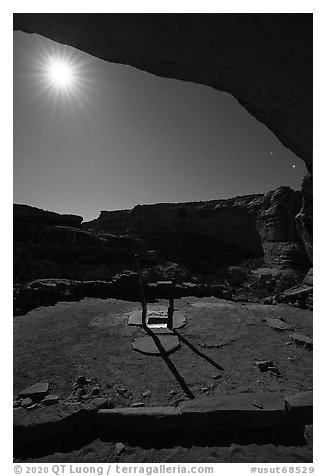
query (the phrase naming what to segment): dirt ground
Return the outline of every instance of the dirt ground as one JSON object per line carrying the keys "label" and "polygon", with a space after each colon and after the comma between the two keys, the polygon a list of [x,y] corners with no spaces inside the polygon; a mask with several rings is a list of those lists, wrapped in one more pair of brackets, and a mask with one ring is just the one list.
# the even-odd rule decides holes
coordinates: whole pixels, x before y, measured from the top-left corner
{"label": "dirt ground", "polygon": [[[312,352],[289,342],[290,330],[280,331],[267,326],[266,319],[280,317],[294,330],[312,338],[312,312],[285,305],[270,306],[246,303],[241,304],[213,298],[202,298],[189,297],[176,300],[175,308],[183,312],[187,319],[187,324],[179,330],[181,348],[164,359],[160,356],[146,356],[132,350],[131,344],[133,340],[146,334],[141,328],[128,326],[128,317],[132,311],[139,308],[140,304],[112,299],[105,300],[86,298],[79,302],[61,302],[52,307],[42,307],[14,319],[14,397],[22,389],[38,381],[45,380],[50,382],[51,392],[59,395],[60,399],[72,398],[73,392],[72,385],[80,375],[90,379],[89,392],[97,384],[100,388],[100,395],[110,397],[116,406],[129,406],[133,403],[142,401],[147,406],[175,405],[182,400],[229,393],[278,391],[284,395],[312,389]],[[198,445],[189,446],[161,444],[145,448],[132,441],[120,456],[119,462],[231,462],[253,461],[275,462],[312,461],[312,449],[308,447],[296,447],[268,445],[233,445],[225,447]],[[39,461],[101,462],[114,460],[114,443],[97,440],[81,448],[42,457]],[[281,373],[261,372],[254,363],[258,360],[271,360]],[[161,300],[157,304],[169,306],[167,301]]]}

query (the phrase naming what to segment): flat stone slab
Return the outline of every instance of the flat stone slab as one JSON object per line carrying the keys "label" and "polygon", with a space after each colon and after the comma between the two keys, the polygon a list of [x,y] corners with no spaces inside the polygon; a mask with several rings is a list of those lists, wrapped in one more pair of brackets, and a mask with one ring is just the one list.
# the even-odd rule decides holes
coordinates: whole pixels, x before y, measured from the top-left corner
{"label": "flat stone slab", "polygon": [[40,402],[48,406],[53,405],[58,403],[59,399],[58,395],[54,394],[49,394],[51,395],[48,395]]}
{"label": "flat stone slab", "polygon": [[294,329],[280,319],[278,318],[274,318],[276,319],[270,318],[272,319],[266,319],[266,324],[270,327],[274,329],[282,331],[287,330],[293,330]]}
{"label": "flat stone slab", "polygon": [[180,430],[180,413],[178,408],[170,406],[171,407],[151,407],[129,408],[119,408],[107,410],[106,409],[98,411],[97,420],[97,426],[100,431],[106,429],[110,431],[119,430],[117,431],[137,432],[141,433],[145,431],[154,432],[175,431]]}
{"label": "flat stone slab", "polygon": [[176,329],[183,327],[186,323],[187,322],[186,319],[185,315],[180,311],[175,310],[173,314],[173,328]]}
{"label": "flat stone slab", "polygon": [[142,324],[142,311],[140,310],[136,310],[132,311],[129,317],[128,324],[128,325],[133,326],[141,326]]}
{"label": "flat stone slab", "polygon": [[287,289],[280,294],[281,296],[290,297],[301,297],[310,294],[312,291],[312,287],[304,284],[302,284],[302,285]]}
{"label": "flat stone slab", "polygon": [[224,431],[249,428],[272,428],[281,426],[285,423],[287,416],[283,397],[277,393],[252,393],[248,394],[234,394],[217,397],[210,397],[182,402],[179,406],[181,413],[181,425],[183,430],[205,430]]}
{"label": "flat stone slab", "polygon": [[307,348],[307,349],[312,350],[313,346],[313,340],[309,337],[299,333],[294,333],[289,336],[290,338],[296,345]]}
{"label": "flat stone slab", "polygon": [[158,346],[152,336],[148,336],[142,337],[135,340],[132,344],[132,348],[136,351],[140,352],[147,355],[161,355],[163,350],[167,354],[175,351],[180,348],[180,344],[178,336],[166,334],[168,335],[157,335],[156,337],[159,342]]}
{"label": "flat stone slab", "polygon": [[[173,328],[177,329],[182,327],[187,323],[185,315],[181,311],[175,310],[173,314],[173,318],[172,322]],[[142,310],[133,310],[129,316],[128,325],[135,326],[142,326]],[[156,314],[155,313],[159,316],[167,316],[167,307],[159,306],[156,306],[148,308],[147,318]],[[155,328],[151,328],[152,331]]]}
{"label": "flat stone slab", "polygon": [[33,400],[40,400],[45,397],[46,393],[48,392],[49,386],[49,382],[39,382],[21,391],[19,395],[24,398],[28,397],[32,399]]}

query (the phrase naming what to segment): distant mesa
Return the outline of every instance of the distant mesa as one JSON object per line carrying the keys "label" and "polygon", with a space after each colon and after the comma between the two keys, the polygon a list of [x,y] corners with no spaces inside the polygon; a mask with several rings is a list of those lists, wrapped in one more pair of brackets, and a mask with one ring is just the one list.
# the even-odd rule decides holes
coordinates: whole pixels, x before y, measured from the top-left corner
{"label": "distant mesa", "polygon": [[14,222],[24,222],[54,226],[68,226],[72,227],[81,228],[81,224],[83,220],[83,217],[77,215],[67,214],[61,214],[54,212],[41,209],[27,205],[18,204],[14,204],[13,216]]}

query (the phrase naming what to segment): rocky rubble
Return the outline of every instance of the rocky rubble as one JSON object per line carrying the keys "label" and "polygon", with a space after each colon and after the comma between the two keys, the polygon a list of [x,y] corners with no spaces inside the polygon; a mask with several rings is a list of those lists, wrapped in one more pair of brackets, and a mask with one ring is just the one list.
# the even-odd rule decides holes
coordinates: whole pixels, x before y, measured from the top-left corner
{"label": "rocky rubble", "polygon": [[267,298],[262,301],[266,304],[284,303],[305,309],[313,310],[313,269],[311,268],[306,275],[301,283],[296,286],[291,287],[278,294],[271,296]]}
{"label": "rocky rubble", "polygon": [[299,307],[303,308],[307,308],[312,310],[312,304],[313,288],[310,286],[302,285],[298,286],[288,289],[282,293],[274,296],[275,301],[281,303],[285,303]]}
{"label": "rocky rubble", "polygon": [[[156,266],[144,269],[142,274],[146,298],[149,302],[162,298],[169,299],[172,279],[176,279],[174,290],[175,299],[187,296],[206,297],[212,296],[224,299],[243,302],[262,302],[266,304],[286,303],[295,306],[312,310],[313,287],[305,282],[312,283],[312,270],[310,270],[302,282],[302,273],[289,269],[282,270],[271,268],[262,268],[250,269],[245,266],[232,266],[207,281],[204,276],[198,277],[191,274],[186,269],[170,262],[167,266]],[[127,270],[113,276],[109,281],[96,280],[92,281],[83,281],[64,279],[42,279],[32,281],[26,284],[14,286],[14,315],[22,315],[35,308],[41,306],[53,305],[61,301],[75,301],[88,297],[121,299],[135,301],[139,301],[139,282],[137,272]]]}
{"label": "rocky rubble", "polygon": [[[139,283],[137,273],[130,271],[116,275],[109,281],[82,281],[63,279],[51,279],[35,280],[25,285],[18,285],[14,286],[14,315],[22,315],[35,308],[42,306],[54,305],[58,302],[63,301],[75,301],[87,297],[124,299],[134,301],[139,301]],[[176,285],[174,294],[176,298],[184,296],[193,296],[202,297],[213,296],[228,299],[232,297],[226,286],[215,284],[211,285],[207,284],[181,282]],[[168,298],[170,294],[170,281],[166,282],[159,281],[152,283],[144,282],[146,297],[150,301],[160,298]]]}

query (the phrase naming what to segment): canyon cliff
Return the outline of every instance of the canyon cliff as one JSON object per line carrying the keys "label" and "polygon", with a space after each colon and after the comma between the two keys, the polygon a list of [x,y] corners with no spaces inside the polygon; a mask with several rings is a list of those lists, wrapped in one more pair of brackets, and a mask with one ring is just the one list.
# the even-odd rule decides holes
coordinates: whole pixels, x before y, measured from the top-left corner
{"label": "canyon cliff", "polygon": [[156,75],[204,84],[219,90],[229,92],[255,117],[273,131],[280,141],[305,162],[308,173],[302,187],[302,207],[297,216],[297,227],[309,257],[312,262],[312,161],[313,125],[312,121],[313,35],[312,13],[284,13],[190,14],[145,14],[15,13],[14,18],[14,29],[42,35],[60,43],[66,44],[107,61],[130,65]]}
{"label": "canyon cliff", "polygon": [[[24,205],[14,205],[14,308],[17,315],[41,305],[49,305],[61,300],[77,300],[86,296],[138,300],[138,288],[135,255],[139,256],[139,262],[149,299],[167,297],[164,283],[174,278],[177,282],[176,295],[214,296],[227,299],[260,301],[266,298],[275,303],[279,294],[282,299],[289,299],[304,308],[311,307],[312,275],[308,278],[308,287],[295,289],[295,294],[292,287],[299,285],[311,264],[296,228],[295,218],[301,206],[302,194],[287,187],[281,187],[271,192],[203,202],[177,203],[162,203],[150,205],[138,205],[130,210],[102,211],[98,219],[82,223],[82,216],[55,213]],[[290,295],[280,294],[288,288],[292,289]]]}
{"label": "canyon cliff", "polygon": [[257,258],[264,258],[265,264],[274,267],[286,268],[307,266],[308,260],[306,252],[301,239],[297,231],[295,218],[302,206],[302,194],[298,191],[294,191],[288,187],[281,187],[273,191],[263,194],[250,195],[222,200],[215,200],[203,202],[177,203],[165,203],[149,205],[137,205],[132,210],[112,211],[102,211],[98,219],[83,223],[83,229],[91,229],[99,233],[107,233],[136,236],[150,242],[155,246],[160,248],[169,241],[172,247],[171,238],[179,240],[179,247],[186,246],[191,239],[196,241],[196,245],[200,246],[210,240],[210,246],[230,247],[229,251],[230,255],[234,254],[238,260],[248,257]]}

